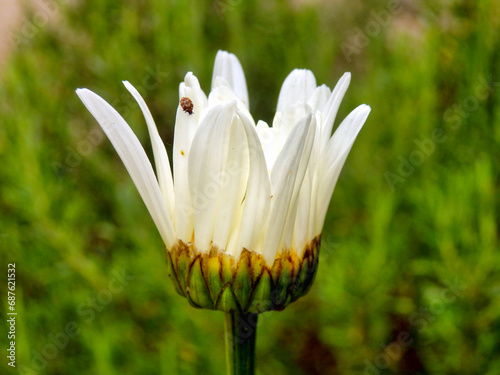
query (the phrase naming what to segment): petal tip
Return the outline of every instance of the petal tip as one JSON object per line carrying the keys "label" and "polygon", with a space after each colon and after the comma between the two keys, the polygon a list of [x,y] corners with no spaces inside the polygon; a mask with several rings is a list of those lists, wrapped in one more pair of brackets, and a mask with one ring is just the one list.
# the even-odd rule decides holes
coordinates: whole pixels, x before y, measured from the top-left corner
{"label": "petal tip", "polygon": [[371,106],[366,104],[361,104],[359,107],[361,111],[362,109],[364,113],[365,112],[369,113],[371,110]]}

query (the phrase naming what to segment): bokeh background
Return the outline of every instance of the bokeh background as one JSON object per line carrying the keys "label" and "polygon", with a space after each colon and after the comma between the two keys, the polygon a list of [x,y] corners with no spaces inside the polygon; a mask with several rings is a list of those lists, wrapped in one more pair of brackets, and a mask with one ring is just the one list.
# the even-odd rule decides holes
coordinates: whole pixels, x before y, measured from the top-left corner
{"label": "bokeh background", "polygon": [[[373,110],[350,154],[334,194],[324,230],[319,271],[311,292],[284,311],[261,315],[257,343],[258,374],[500,374],[499,152],[500,148],[500,3],[496,0],[407,1],[403,0],[359,1],[253,0],[175,1],[45,0],[32,4],[19,2],[12,18],[13,2],[4,1],[3,22],[15,25],[4,33],[0,77],[0,205],[1,315],[6,317],[6,263],[17,262],[17,369],[11,370],[3,353],[0,374],[224,374],[223,314],[194,308],[176,294],[167,276],[161,239],[121,161],[73,90],[86,86],[103,96],[127,119],[151,156],[146,127],[139,109],[120,81],[126,79],[136,85],[149,105],[170,152],[179,84],[188,70],[194,71],[208,92],[216,50],[225,49],[237,54],[246,72],[253,116],[271,122],[281,83],[294,67],[310,68],[319,82],[333,87],[344,71],[352,71],[353,78],[336,123],[360,103],[370,104]],[[6,322],[2,318],[0,348],[6,349]]]}

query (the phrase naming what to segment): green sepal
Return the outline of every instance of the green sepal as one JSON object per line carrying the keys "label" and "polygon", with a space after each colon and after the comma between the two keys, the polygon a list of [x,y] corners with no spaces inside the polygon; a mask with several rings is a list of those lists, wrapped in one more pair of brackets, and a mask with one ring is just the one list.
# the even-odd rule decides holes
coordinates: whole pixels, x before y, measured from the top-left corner
{"label": "green sepal", "polygon": [[292,298],[294,301],[299,298],[305,294],[306,285],[308,284],[308,280],[310,277],[310,273],[312,272],[312,268],[310,267],[310,263],[308,259],[305,259],[302,264],[302,265],[298,271],[298,273],[295,278],[293,285],[291,289]]}
{"label": "green sepal", "polygon": [[278,311],[282,310],[288,306],[289,304],[293,302],[292,295],[289,293],[288,292],[285,302],[283,302],[278,310]]}
{"label": "green sepal", "polygon": [[177,262],[177,276],[180,286],[184,292],[187,292],[187,287],[188,283],[187,282],[188,272],[191,260],[189,256],[188,255],[187,251],[183,251],[178,255]]}
{"label": "green sepal", "polygon": [[241,311],[241,308],[237,302],[235,297],[232,291],[231,284],[227,283],[224,287],[216,303],[215,309],[225,311],[227,312],[232,311]]}
{"label": "green sepal", "polygon": [[191,266],[189,271],[188,282],[188,290],[187,288],[188,299],[191,299],[193,303],[204,308],[213,309],[214,305],[206,286],[204,277],[201,266],[200,257],[197,257]]}
{"label": "green sepal", "polygon": [[167,267],[175,289],[177,293],[187,297],[189,303],[195,307],[221,310],[226,312],[237,311],[244,314],[249,313],[260,313],[272,310],[282,310],[289,304],[307,293],[314,280],[318,265],[320,240],[318,236],[310,242],[300,257],[293,249],[279,253],[271,266],[267,264],[262,255],[245,249],[237,259],[218,249],[213,248],[208,252],[200,253],[190,244],[185,244],[180,240],[167,253]]}
{"label": "green sepal", "polygon": [[233,291],[243,311],[247,311],[246,310],[249,304],[251,295],[253,290],[252,287],[252,270],[250,265],[250,261],[246,253],[242,254],[239,262],[237,268],[235,276],[233,283]]}
{"label": "green sepal", "polygon": [[273,294],[273,301],[276,305],[276,309],[279,310],[283,309],[287,301],[288,297],[289,289],[291,285],[292,281],[293,265],[287,256],[286,258],[281,258],[281,267],[279,267],[280,271],[276,278],[273,274],[274,288]]}
{"label": "green sepal", "polygon": [[182,289],[179,283],[177,275],[173,265],[172,258],[170,254],[167,249],[166,254],[166,259],[168,274],[169,278],[171,279],[175,289],[178,294],[184,297],[186,297],[186,295]]}
{"label": "green sepal", "polygon": [[260,278],[262,273],[266,267],[265,261],[263,258],[263,256],[254,252],[248,252],[248,250],[244,250],[249,253],[248,254],[249,260],[252,270],[252,283],[254,291]]}
{"label": "green sepal", "polygon": [[231,257],[227,256],[223,256],[221,260],[221,264],[222,270],[221,269],[222,281],[224,285],[225,285],[232,282],[233,276],[232,270],[233,266],[233,260]]}
{"label": "green sepal", "polygon": [[272,284],[270,275],[268,270],[264,270],[256,286],[253,294],[251,303],[248,309],[249,312],[255,313],[259,313],[271,310],[272,308],[271,294],[271,290]]}
{"label": "green sepal", "polygon": [[220,262],[219,257],[210,257],[207,261],[207,281],[210,294],[213,301],[217,301],[222,291],[224,285],[222,281],[220,276],[221,266],[222,266]]}
{"label": "green sepal", "polygon": [[192,307],[200,309],[204,308],[204,307],[197,304],[192,300],[189,294],[189,292],[186,296],[186,298],[188,302]]}
{"label": "green sepal", "polygon": [[[315,278],[316,273],[318,264],[317,260],[313,260],[308,268],[308,272],[305,276],[304,283],[302,288],[302,292],[301,296],[305,295],[309,291],[313,284],[313,282]],[[308,265],[304,264],[304,267]]]}

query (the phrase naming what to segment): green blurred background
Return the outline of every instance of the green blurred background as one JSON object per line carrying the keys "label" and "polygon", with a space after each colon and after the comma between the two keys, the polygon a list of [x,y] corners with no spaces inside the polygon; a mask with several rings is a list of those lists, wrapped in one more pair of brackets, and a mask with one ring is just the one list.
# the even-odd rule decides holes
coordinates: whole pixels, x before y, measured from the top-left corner
{"label": "green blurred background", "polygon": [[[224,374],[223,314],[194,308],[176,294],[167,276],[161,239],[121,161],[73,90],[86,86],[103,96],[127,119],[151,156],[146,126],[139,109],[120,81],[126,79],[136,85],[150,106],[167,148],[171,149],[179,83],[187,71],[194,71],[208,92],[216,50],[225,49],[237,54],[246,72],[253,116],[271,122],[281,83],[293,67],[311,68],[320,83],[333,87],[343,72],[352,71],[353,79],[337,118],[341,119],[361,102],[371,105],[372,111],[350,154],[334,194],[324,230],[319,271],[311,292],[282,312],[264,313],[260,318],[257,346],[258,374],[500,374],[499,152],[500,148],[500,2],[492,0],[402,1],[217,0],[213,1],[89,1],[45,0],[38,10],[28,7],[20,28],[9,36],[13,51],[0,73],[0,257],[4,276],[9,261],[17,264],[17,368],[11,371],[3,353],[0,374]],[[0,282],[2,316],[7,310],[6,281]],[[7,344],[5,318],[0,333],[2,350]]]}

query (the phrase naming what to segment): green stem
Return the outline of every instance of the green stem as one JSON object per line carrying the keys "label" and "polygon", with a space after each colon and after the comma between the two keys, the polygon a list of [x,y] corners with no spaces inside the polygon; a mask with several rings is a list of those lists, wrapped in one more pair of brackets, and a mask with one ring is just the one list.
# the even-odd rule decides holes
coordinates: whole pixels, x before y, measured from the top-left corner
{"label": "green stem", "polygon": [[258,315],[251,313],[246,314],[232,311],[234,312],[225,312],[225,333],[226,355],[227,375],[254,375],[255,371],[255,344],[257,325],[257,321]]}

